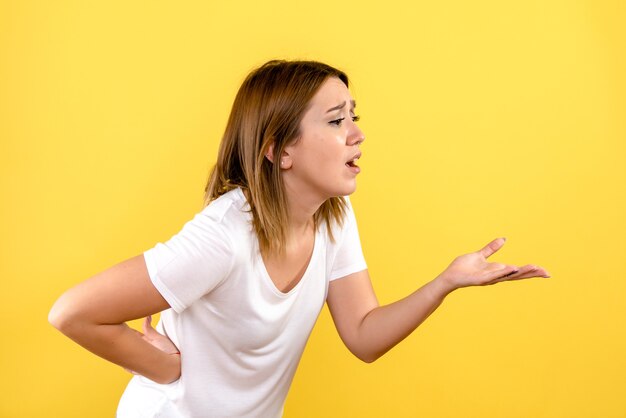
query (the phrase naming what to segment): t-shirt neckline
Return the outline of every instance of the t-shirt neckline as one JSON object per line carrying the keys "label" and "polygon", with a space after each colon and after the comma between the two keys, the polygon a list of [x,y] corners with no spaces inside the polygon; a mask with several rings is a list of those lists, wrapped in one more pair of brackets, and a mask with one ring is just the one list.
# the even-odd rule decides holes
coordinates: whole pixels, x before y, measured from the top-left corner
{"label": "t-shirt neckline", "polygon": [[[309,272],[315,267],[311,266],[315,263],[321,238],[320,233],[321,228],[317,227],[315,229],[313,250],[307,266],[302,276],[298,282],[293,288],[286,292],[284,292],[277,288],[270,276],[260,251],[258,239],[254,233],[257,248],[256,255],[257,261],[261,271],[261,275],[263,276],[263,280],[273,293],[282,298],[285,298],[297,292],[298,290],[306,280],[311,273]],[[236,188],[239,198],[241,199],[247,204],[246,198],[241,187]]]}
{"label": "t-shirt neckline", "polygon": [[273,293],[280,297],[285,298],[297,292],[298,290],[303,284],[311,273],[309,272],[314,268],[313,266],[316,262],[320,238],[318,229],[316,229],[314,237],[314,246],[307,266],[304,272],[298,282],[293,288],[286,292],[281,291],[274,283],[270,276],[260,251],[257,251],[257,258],[263,278],[263,280]]}

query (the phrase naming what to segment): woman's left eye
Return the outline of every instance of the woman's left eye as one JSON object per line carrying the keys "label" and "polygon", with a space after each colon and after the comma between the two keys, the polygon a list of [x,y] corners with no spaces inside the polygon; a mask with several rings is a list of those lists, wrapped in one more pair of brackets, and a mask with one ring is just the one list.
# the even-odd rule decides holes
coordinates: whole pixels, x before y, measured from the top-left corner
{"label": "woman's left eye", "polygon": [[[345,117],[343,117],[338,119],[330,121],[329,123],[337,126],[341,126],[342,121],[345,120]],[[357,122],[360,120],[360,116],[356,115],[351,117],[353,122]]]}

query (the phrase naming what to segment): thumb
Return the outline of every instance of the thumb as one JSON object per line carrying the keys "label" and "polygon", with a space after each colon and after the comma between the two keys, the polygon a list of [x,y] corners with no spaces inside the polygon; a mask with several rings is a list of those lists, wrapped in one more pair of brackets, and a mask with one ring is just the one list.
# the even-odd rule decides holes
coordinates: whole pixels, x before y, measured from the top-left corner
{"label": "thumb", "polygon": [[148,315],[144,320],[142,328],[145,335],[153,335],[158,332],[152,327],[151,322],[151,315]]}
{"label": "thumb", "polygon": [[485,259],[489,257],[501,248],[504,244],[506,240],[506,238],[502,237],[504,238],[498,238],[494,240],[489,243],[478,252],[485,258]]}

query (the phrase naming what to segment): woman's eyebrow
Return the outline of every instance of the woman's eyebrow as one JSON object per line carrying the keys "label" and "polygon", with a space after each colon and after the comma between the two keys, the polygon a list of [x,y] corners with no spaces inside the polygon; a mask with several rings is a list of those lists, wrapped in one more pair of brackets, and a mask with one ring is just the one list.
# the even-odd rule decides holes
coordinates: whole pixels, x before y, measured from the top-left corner
{"label": "woman's eyebrow", "polygon": [[[332,112],[332,111],[341,109],[346,105],[346,101],[345,101],[340,104],[327,110],[326,114],[327,113]],[[350,101],[352,108],[355,108],[356,106],[356,102],[353,100]]]}

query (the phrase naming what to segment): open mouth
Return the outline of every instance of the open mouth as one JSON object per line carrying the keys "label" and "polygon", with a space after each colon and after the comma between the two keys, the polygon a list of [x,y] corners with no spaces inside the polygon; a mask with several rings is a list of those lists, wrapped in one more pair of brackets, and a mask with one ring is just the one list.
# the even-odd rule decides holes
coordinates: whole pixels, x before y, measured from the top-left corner
{"label": "open mouth", "polygon": [[361,157],[361,153],[359,151],[359,153],[352,157],[352,159],[346,162],[345,165],[349,168],[359,170],[359,166],[356,163],[357,160]]}

